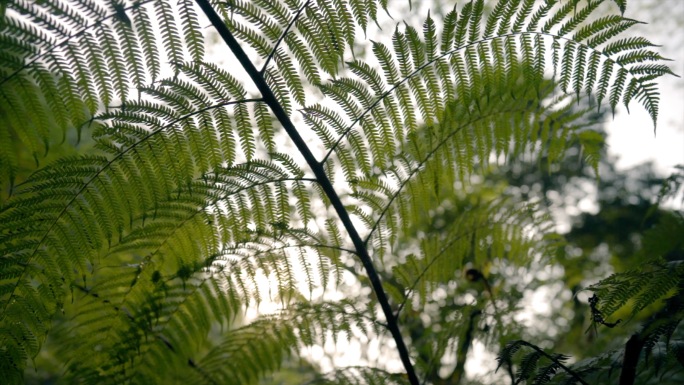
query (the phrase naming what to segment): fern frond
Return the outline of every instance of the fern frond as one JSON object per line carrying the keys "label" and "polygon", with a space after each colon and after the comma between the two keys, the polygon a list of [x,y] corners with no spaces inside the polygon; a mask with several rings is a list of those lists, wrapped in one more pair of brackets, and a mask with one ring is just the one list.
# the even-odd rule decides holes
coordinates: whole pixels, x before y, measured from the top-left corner
{"label": "fern frond", "polygon": [[176,32],[177,30],[176,23],[173,16],[173,10],[168,2],[156,1],[154,4],[155,14],[160,26],[161,34],[166,56],[169,63],[173,65],[183,62],[182,44],[180,38]]}
{"label": "fern frond", "polygon": [[520,362],[520,366],[516,374],[517,380],[516,382],[519,383],[522,381],[527,381],[537,370],[538,361],[541,357],[541,352],[533,351],[523,356]]}
{"label": "fern frond", "polygon": [[[296,339],[291,329],[279,323],[267,319],[254,323],[230,333],[219,345],[203,357],[188,364],[197,372],[194,377],[198,380],[206,380],[217,383],[224,383],[236,380],[242,383],[253,383],[265,373],[277,369],[285,356],[289,355],[295,346]],[[244,365],[253,359],[259,359],[259,365]]]}
{"label": "fern frond", "polygon": [[600,309],[606,315],[610,315],[632,300],[636,302],[631,306],[633,316],[661,298],[677,286],[682,278],[681,266],[675,266],[659,265],[655,264],[641,270],[615,274],[590,287],[598,293],[601,305]]}

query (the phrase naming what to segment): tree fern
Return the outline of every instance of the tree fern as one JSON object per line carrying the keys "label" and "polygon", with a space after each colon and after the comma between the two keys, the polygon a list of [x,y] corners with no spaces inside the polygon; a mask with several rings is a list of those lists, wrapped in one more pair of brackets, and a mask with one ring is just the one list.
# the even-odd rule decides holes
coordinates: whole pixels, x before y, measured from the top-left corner
{"label": "tree fern", "polygon": [[[402,327],[427,300],[426,291],[454,280],[467,262],[485,266],[507,259],[524,262],[553,246],[544,235],[550,222],[535,205],[517,206],[496,188],[472,182],[500,161],[542,156],[555,163],[572,142],[577,142],[595,157],[597,141],[573,100],[595,90],[598,102],[607,100],[612,108],[638,100],[656,122],[659,96],[654,81],[671,72],[645,39],[619,35],[636,22],[619,16],[594,18],[599,2],[499,1],[487,16],[483,0],[470,2],[437,20],[429,13],[421,26],[398,24],[386,41],[367,41],[367,51],[356,45],[384,17],[389,2],[332,0],[308,1],[74,1],[29,2],[17,0],[2,7],[0,29],[0,166],[3,190],[0,211],[0,307],[2,378],[6,383],[20,382],[26,364],[39,353],[56,318],[65,328],[48,336],[62,341],[67,381],[106,383],[182,381],[254,383],[302,346],[319,343],[332,333],[372,327],[374,335],[392,337],[407,378],[371,368],[350,368],[319,379],[355,383],[420,382],[415,368],[431,365],[406,343]],[[359,261],[375,294],[371,299],[334,304],[304,299],[318,289],[332,289],[344,270],[354,270]],[[281,304],[282,312],[250,322],[242,320],[245,307],[269,301]],[[250,79],[215,61],[207,42],[216,30],[223,43],[214,57],[234,56]],[[463,319],[455,315],[446,336],[463,335]],[[83,141],[81,155],[66,156],[65,142]],[[473,201],[462,186],[479,190],[491,199]],[[441,235],[425,234],[423,229],[446,219]],[[560,365],[541,368],[540,381],[548,379]],[[467,204],[468,210],[452,210],[455,199]],[[555,82],[570,95],[553,94]],[[224,328],[220,338],[213,340],[216,324]],[[552,66],[558,79],[543,78]],[[204,14],[214,28],[202,28]],[[26,155],[36,163],[27,167]]]}

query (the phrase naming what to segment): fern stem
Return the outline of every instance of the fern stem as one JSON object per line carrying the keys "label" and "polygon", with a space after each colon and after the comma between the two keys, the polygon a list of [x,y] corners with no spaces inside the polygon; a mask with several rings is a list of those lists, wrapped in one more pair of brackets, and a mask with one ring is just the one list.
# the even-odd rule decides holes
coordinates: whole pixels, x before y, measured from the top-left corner
{"label": "fern stem", "polygon": [[374,266],[365,244],[352,222],[348,212],[338,195],[326,173],[322,163],[318,162],[306,143],[299,133],[289,117],[260,72],[254,65],[208,0],[195,0],[248,74],[261,93],[264,101],[270,108],[308,164],[346,229],[355,247],[377,297],[387,321],[387,326],[396,344],[397,350],[411,385],[419,385],[420,383],[411,362],[408,349],[404,341],[396,319],[392,311],[387,295],[384,290],[378,274]]}
{"label": "fern stem", "polygon": [[625,345],[622,367],[619,379],[619,385],[633,385],[636,378],[636,370],[640,354],[645,344],[643,338],[638,333],[634,333]]}

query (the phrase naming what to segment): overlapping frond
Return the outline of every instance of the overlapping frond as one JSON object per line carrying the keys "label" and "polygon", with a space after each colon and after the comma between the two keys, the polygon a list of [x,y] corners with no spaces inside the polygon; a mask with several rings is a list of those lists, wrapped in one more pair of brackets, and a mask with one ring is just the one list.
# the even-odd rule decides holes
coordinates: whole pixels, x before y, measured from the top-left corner
{"label": "overlapping frond", "polygon": [[[659,64],[635,64],[662,60],[659,55],[645,48],[653,45],[642,39],[611,39],[636,22],[616,15],[582,25],[600,2],[591,2],[584,8],[575,10],[574,4],[565,2],[557,6],[552,2],[536,6],[530,1],[522,3],[519,13],[515,3],[501,3],[487,19],[483,33],[480,29],[482,3],[469,3],[458,13],[454,11],[446,16],[441,41],[437,38],[434,22],[428,17],[423,27],[423,36],[408,25],[403,33],[398,29],[394,32],[392,49],[380,43],[373,43],[373,52],[382,69],[382,76],[373,67],[358,60],[348,63],[349,70],[356,75],[361,83],[351,79],[336,79],[320,87],[322,92],[342,106],[349,120],[347,129],[341,128],[339,116],[328,120],[329,132],[316,129],[324,143],[330,143],[332,128],[348,136],[350,143],[370,143],[365,158],[382,169],[398,145],[397,141],[416,128],[416,119],[429,126],[438,121],[446,103],[457,99],[459,105],[478,109],[479,98],[506,87],[515,87],[522,79],[531,89],[540,89],[545,72],[545,53],[550,47],[554,58],[553,68],[562,89],[576,93],[595,90],[599,104],[608,96],[613,109],[622,100],[626,105],[634,98],[641,100],[655,120],[657,113],[657,99],[651,89],[650,82],[670,71]],[[368,164],[357,165],[343,165],[345,169],[368,170]],[[333,141],[331,151],[345,152],[339,141]],[[366,140],[359,142],[351,131],[358,131]],[[328,115],[314,106],[311,110]],[[359,154],[361,149],[352,149],[353,154]],[[352,158],[345,154],[344,159]]]}
{"label": "overlapping frond", "polygon": [[[201,356],[188,363],[194,371],[188,376],[191,382],[206,383],[254,383],[265,374],[277,370],[285,358],[294,353],[298,347],[324,343],[332,336],[337,339],[340,332],[351,334],[353,329],[365,330],[370,327],[377,331],[379,327],[363,313],[356,310],[351,301],[300,304],[274,315],[262,317],[244,327],[229,331],[224,339]],[[312,383],[348,383],[352,384],[371,383],[385,384],[389,378],[394,381],[389,383],[405,383],[402,377],[379,369],[351,367],[316,378]]]}
{"label": "overlapping frond", "polygon": [[676,297],[681,295],[681,287],[684,280],[684,265],[671,257],[677,255],[684,250],[684,244],[678,235],[684,230],[684,219],[679,211],[669,215],[665,215],[652,228],[645,232],[643,239],[643,248],[639,255],[645,263],[637,269],[629,271],[616,273],[589,287],[599,297],[599,308],[605,316],[611,315],[625,306],[629,309],[632,317],[663,299]]}
{"label": "overlapping frond", "polygon": [[[249,216],[234,217],[256,209],[262,212],[260,199],[247,201],[243,198],[230,208],[240,210],[229,215],[206,211],[223,195],[218,189],[207,189],[207,172],[227,166],[229,171],[239,159],[252,159],[257,142],[252,134],[253,121],[262,129],[261,135],[268,147],[272,148],[273,130],[267,118],[255,119],[244,101],[245,92],[239,82],[226,72],[211,64],[183,63],[181,40],[168,38],[175,33],[172,9],[163,1],[155,5],[170,26],[161,26],[169,57],[174,56],[176,76],[146,86],[145,73],[154,79],[159,71],[156,49],[150,53],[149,68],[144,68],[136,44],[153,44],[154,34],[141,35],[138,43],[126,14],[127,10],[114,4],[116,12],[85,23],[80,30],[58,42],[44,47],[22,67],[12,68],[4,79],[5,95],[14,96],[17,81],[26,81],[38,98],[57,103],[71,98],[78,100],[79,126],[91,120],[98,121],[92,136],[101,154],[61,160],[34,174],[30,182],[19,188],[16,199],[3,209],[3,254],[14,256],[4,260],[3,325],[16,331],[3,337],[4,355],[14,366],[35,355],[49,325],[46,321],[63,306],[65,291],[79,278],[93,273],[102,257],[123,251],[142,266],[162,255],[172,261],[166,268],[176,272],[191,266],[202,266],[205,258],[216,251],[226,235],[243,232]],[[247,182],[233,182],[228,174],[222,178],[232,183],[223,192],[230,195],[235,186],[245,183],[244,191],[270,183],[294,182],[297,178],[277,166],[265,164],[247,164],[239,178]],[[86,93],[86,110],[80,100],[81,94],[66,95],[63,89],[31,84],[32,71],[51,71],[44,81],[58,81],[67,86],[104,84],[100,92]],[[281,203],[279,211],[272,207],[265,214],[255,218],[258,224],[281,220],[289,215]],[[52,63],[73,62],[79,74],[75,79],[48,66]],[[14,131],[23,134],[37,126],[49,133],[50,125],[34,122],[29,129],[3,124],[9,135]],[[148,96],[137,100],[125,100],[131,81],[138,94]],[[195,59],[201,57],[202,43],[196,35],[192,50]],[[82,63],[76,52],[83,52],[92,48],[92,61]],[[128,275],[115,275],[111,282],[137,281]],[[222,218],[222,235],[215,232],[214,218]],[[70,118],[59,122],[64,131],[77,120]],[[146,15],[141,3],[131,7],[137,15]],[[31,142],[50,144],[48,134]],[[17,223],[34,220],[37,224],[29,229]],[[129,253],[152,252],[142,260]],[[102,41],[88,34],[94,29],[102,34]],[[187,23],[196,16],[186,13],[183,20]],[[36,116],[43,116],[39,106],[33,106]],[[115,35],[128,45],[116,45]],[[105,55],[110,69],[105,68],[101,55]],[[212,186],[222,182],[218,172]],[[109,105],[113,98],[119,98],[118,106]],[[62,112],[66,109],[56,103],[55,111]],[[3,161],[13,162],[11,153]],[[114,25],[107,24],[109,19],[117,19]],[[200,182],[195,193],[191,185]],[[22,113],[18,108],[7,114]],[[32,346],[21,341],[36,341]],[[52,32],[52,24],[43,28]],[[119,288],[112,287],[114,297]],[[197,34],[192,24],[188,29]],[[104,103],[104,112],[97,112]],[[280,172],[279,179],[270,179]],[[286,194],[280,191],[281,201]]]}
{"label": "overlapping frond", "polygon": [[[647,383],[657,378],[675,382],[682,379],[680,364],[677,360],[681,355],[682,334],[677,326],[681,321],[683,308],[680,295],[669,299],[667,305],[646,321],[626,342],[624,347],[590,358],[572,363],[566,363],[569,357],[559,353],[548,352],[540,347],[523,340],[511,341],[497,355],[498,369],[506,368],[513,383],[556,384],[588,384],[621,381],[630,381],[634,383]],[[646,358],[631,365],[628,356],[641,354]]]}

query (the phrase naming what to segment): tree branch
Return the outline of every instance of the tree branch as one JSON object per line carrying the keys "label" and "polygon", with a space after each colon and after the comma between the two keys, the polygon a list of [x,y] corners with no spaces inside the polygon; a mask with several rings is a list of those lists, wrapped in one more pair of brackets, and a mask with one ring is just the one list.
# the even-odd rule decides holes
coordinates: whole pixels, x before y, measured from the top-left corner
{"label": "tree branch", "polygon": [[387,327],[396,343],[398,352],[411,385],[419,385],[419,381],[411,362],[408,350],[404,341],[379,277],[364,243],[352,222],[348,212],[336,192],[321,163],[317,161],[305,141],[300,135],[289,117],[260,72],[251,61],[220,17],[213,8],[208,0],[196,0],[197,3],[248,74],[261,93],[264,101],[270,108],[308,164],[346,229],[355,247],[377,297],[387,321]]}

